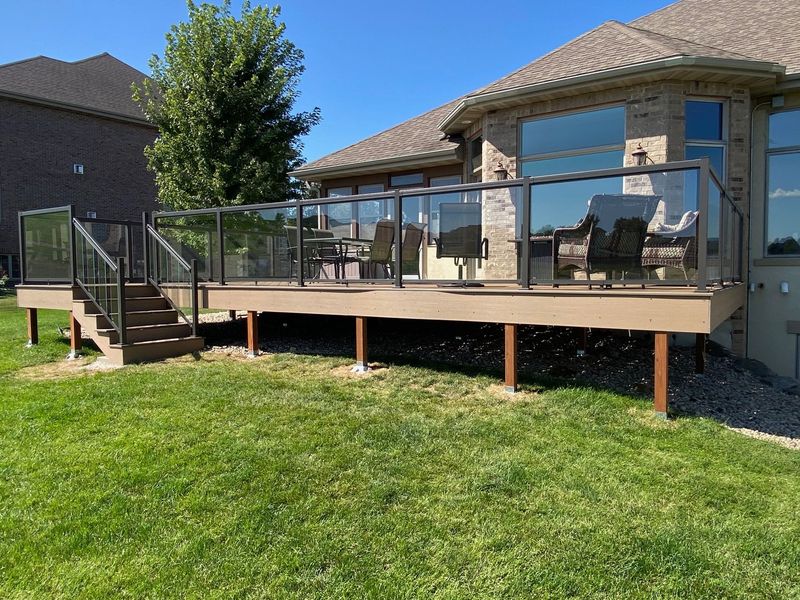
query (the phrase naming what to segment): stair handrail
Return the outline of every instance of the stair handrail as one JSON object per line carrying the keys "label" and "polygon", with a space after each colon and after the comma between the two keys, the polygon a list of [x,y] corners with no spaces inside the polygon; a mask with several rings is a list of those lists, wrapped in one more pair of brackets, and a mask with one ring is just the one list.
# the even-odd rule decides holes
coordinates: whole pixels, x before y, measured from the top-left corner
{"label": "stair handrail", "polygon": [[146,224],[144,243],[149,255],[149,241],[151,237],[158,245],[162,249],[172,256],[176,261],[189,275],[191,307],[191,322],[184,313],[172,300],[161,286],[159,274],[160,264],[157,254],[153,259],[154,271],[146,266],[147,279],[161,294],[169,304],[192,329],[192,335],[197,337],[197,327],[199,315],[198,300],[197,260],[192,258],[191,263],[187,262],[151,224]]}
{"label": "stair handrail", "polygon": [[[106,319],[117,332],[120,344],[125,344],[127,340],[125,297],[125,273],[124,258],[118,257],[116,262],[108,255],[102,247],[84,227],[77,218],[73,217],[72,221],[73,231],[81,236],[82,240],[90,245],[95,254],[104,262],[114,275],[114,284],[117,291],[117,319],[112,316],[113,311],[107,310],[103,300],[89,289],[94,285],[82,277],[85,270],[78,267],[78,256],[73,257],[76,265],[75,272],[75,282],[95,305]],[[108,289],[108,284],[103,284],[104,289]],[[111,298],[106,298],[107,302]]]}

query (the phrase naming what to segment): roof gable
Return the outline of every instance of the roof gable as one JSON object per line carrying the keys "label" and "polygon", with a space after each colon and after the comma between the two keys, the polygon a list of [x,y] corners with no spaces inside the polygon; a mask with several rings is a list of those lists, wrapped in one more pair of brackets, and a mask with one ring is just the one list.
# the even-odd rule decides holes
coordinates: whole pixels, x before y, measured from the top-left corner
{"label": "roof gable", "polygon": [[33,58],[0,66],[0,92],[9,94],[122,117],[142,121],[146,120],[140,108],[131,98],[131,83],[141,83],[147,77],[143,73],[105,52],[104,54],[73,62],[67,62],[43,56]]}

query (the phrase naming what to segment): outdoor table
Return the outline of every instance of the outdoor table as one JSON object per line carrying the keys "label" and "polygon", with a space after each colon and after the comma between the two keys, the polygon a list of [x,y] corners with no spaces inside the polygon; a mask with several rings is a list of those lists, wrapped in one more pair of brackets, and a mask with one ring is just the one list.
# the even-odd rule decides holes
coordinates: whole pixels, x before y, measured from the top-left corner
{"label": "outdoor table", "polygon": [[[337,246],[337,254],[333,258],[335,274],[334,279],[340,279],[339,275],[342,275],[341,279],[346,279],[346,270],[347,258],[353,249],[357,250],[361,249],[368,248],[372,245],[373,241],[365,239],[342,236],[331,236],[333,237],[317,238],[304,237],[303,241],[303,245],[320,244]],[[327,273],[323,267],[320,271]]]}

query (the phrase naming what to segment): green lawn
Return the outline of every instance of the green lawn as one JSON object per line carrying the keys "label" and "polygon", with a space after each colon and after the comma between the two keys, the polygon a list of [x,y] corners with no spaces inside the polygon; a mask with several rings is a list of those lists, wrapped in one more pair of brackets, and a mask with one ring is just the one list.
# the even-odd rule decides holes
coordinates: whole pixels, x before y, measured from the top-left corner
{"label": "green lawn", "polygon": [[398,365],[359,379],[344,375],[350,360],[282,355],[249,360],[209,357],[70,376],[60,365],[22,368],[60,359],[68,352],[55,327],[67,325],[64,313],[41,312],[41,347],[25,350],[24,317],[6,297],[0,305],[0,598],[216,597],[319,598],[466,598],[594,596],[611,598],[698,597],[800,597],[800,453],[738,435],[710,421],[690,419],[660,422],[652,418],[650,402],[587,389],[544,389],[508,398],[499,391],[495,374],[470,376]]}

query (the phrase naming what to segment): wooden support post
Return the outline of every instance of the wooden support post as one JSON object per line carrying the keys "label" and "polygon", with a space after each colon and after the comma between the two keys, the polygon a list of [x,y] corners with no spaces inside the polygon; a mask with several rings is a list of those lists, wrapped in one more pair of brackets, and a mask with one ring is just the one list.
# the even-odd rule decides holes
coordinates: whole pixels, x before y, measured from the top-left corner
{"label": "wooden support post", "polygon": [[367,334],[367,317],[356,317],[356,369],[357,371],[364,372],[368,370]]}
{"label": "wooden support post", "polygon": [[257,356],[259,351],[258,313],[255,311],[247,311],[247,340],[248,356],[253,357]]}
{"label": "wooden support post", "polygon": [[236,320],[237,316],[237,311],[235,310],[229,310],[228,312],[228,316],[230,320]]}
{"label": "wooden support post", "polygon": [[69,359],[73,359],[79,357],[82,349],[82,335],[81,326],[77,319],[74,317],[74,313],[70,310],[70,352],[68,356]]}
{"label": "wooden support post", "polygon": [[696,333],[695,354],[695,372],[699,374],[703,374],[705,369],[706,355],[706,335],[701,333]]}
{"label": "wooden support post", "polygon": [[35,345],[39,343],[38,332],[38,313],[36,308],[27,308],[26,313],[27,325],[28,341],[27,345],[30,346]]}
{"label": "wooden support post", "polygon": [[667,419],[668,408],[668,334],[663,332],[655,332],[654,385],[654,408],[656,415]]}
{"label": "wooden support post", "polygon": [[505,391],[512,393],[516,392],[518,387],[518,370],[517,366],[518,344],[518,324],[504,324],[505,334]]}

